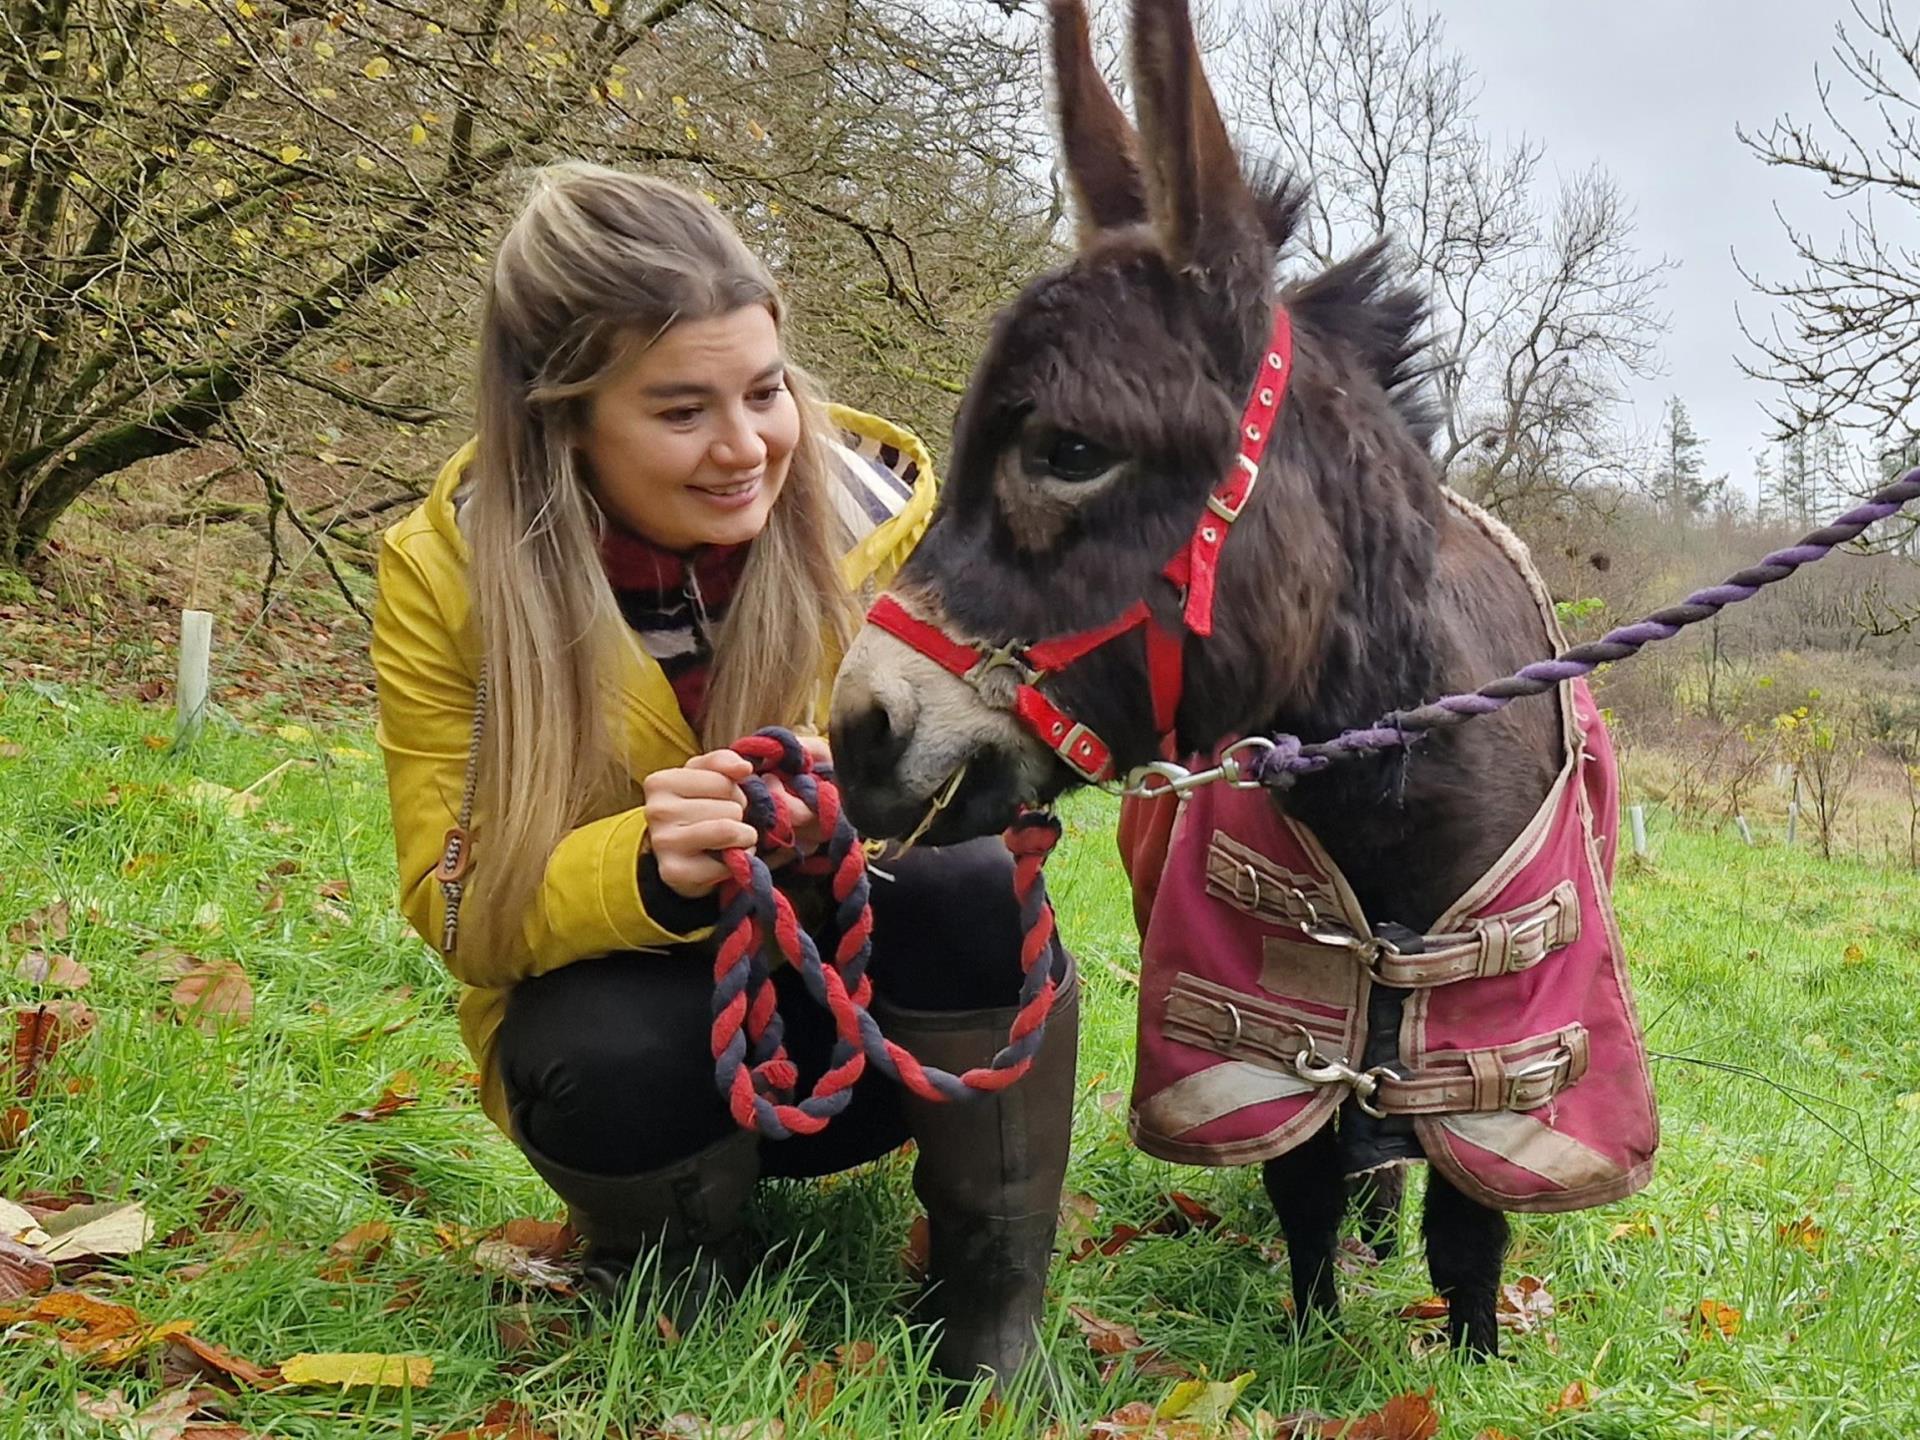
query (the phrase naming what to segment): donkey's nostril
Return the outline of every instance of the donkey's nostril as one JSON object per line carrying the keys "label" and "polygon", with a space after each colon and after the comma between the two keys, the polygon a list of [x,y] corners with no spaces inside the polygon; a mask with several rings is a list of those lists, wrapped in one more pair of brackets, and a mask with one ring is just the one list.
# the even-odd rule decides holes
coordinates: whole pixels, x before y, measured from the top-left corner
{"label": "donkey's nostril", "polygon": [[844,774],[857,780],[883,781],[892,777],[911,740],[911,725],[899,725],[885,703],[876,698],[863,706],[842,708],[834,716],[831,741],[836,764]]}

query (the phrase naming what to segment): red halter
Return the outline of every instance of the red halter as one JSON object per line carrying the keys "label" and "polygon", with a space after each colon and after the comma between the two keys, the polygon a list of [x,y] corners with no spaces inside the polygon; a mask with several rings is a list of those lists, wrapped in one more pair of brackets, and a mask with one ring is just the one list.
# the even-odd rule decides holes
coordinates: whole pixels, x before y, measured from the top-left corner
{"label": "red halter", "polygon": [[[975,686],[994,668],[1009,667],[1019,676],[1013,711],[1027,728],[1083,779],[1096,783],[1112,776],[1111,748],[1087,726],[1076,721],[1038,689],[1040,681],[1122,635],[1144,627],[1150,689],[1156,729],[1164,737],[1172,734],[1183,687],[1183,635],[1156,622],[1144,598],[1106,625],[1028,645],[1013,641],[995,648],[959,639],[910,613],[890,595],[883,595],[868,612],[869,621]],[[1226,477],[1214,488],[1192,535],[1160,572],[1184,594],[1183,623],[1187,634],[1210,636],[1219,557],[1230,527],[1242,512],[1258,478],[1260,463],[1282,402],[1292,366],[1292,330],[1288,311],[1276,306],[1269,346],[1240,421],[1238,454]]]}

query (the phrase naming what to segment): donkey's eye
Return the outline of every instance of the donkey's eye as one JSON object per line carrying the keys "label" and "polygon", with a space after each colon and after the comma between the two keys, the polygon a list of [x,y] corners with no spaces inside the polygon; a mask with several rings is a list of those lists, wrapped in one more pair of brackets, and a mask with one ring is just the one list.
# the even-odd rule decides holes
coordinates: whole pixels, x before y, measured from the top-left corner
{"label": "donkey's eye", "polygon": [[1049,430],[1034,436],[1028,448],[1028,470],[1062,481],[1081,482],[1095,480],[1111,470],[1120,458],[1116,453],[1083,435],[1065,430]]}

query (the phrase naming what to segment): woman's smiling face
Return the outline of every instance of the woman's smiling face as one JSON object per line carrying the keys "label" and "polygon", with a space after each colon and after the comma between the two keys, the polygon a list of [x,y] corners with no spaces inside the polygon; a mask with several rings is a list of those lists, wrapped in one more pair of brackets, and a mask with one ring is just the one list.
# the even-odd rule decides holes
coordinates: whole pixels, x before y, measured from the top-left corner
{"label": "woman's smiling face", "polygon": [[788,388],[778,330],[768,309],[752,304],[713,318],[676,323],[651,345],[612,372],[591,398],[584,446],[596,499],[613,521],[664,548],[682,552],[702,546],[743,544],[760,535],[784,484],[799,435],[798,409]]}

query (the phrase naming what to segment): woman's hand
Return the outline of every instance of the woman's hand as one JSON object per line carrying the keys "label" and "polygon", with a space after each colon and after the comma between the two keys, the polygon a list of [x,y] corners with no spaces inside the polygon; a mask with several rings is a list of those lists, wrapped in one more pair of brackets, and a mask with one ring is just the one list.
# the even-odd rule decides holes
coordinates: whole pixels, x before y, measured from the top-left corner
{"label": "woman's hand", "polygon": [[643,781],[643,803],[647,818],[649,845],[656,859],[662,883],[677,894],[690,899],[706,896],[728,877],[727,867],[714,853],[734,848],[754,848],[758,835],[745,820],[745,797],[738,784],[752,773],[752,765],[732,750],[720,750],[693,757],[684,766],[652,772]]}
{"label": "woman's hand", "polygon": [[[822,828],[818,816],[792,791],[783,784],[779,776],[770,774],[765,777],[771,792],[784,806],[794,834],[797,850],[785,852],[768,862],[777,866],[793,858],[796,853],[805,854],[824,846],[831,838]],[[811,758],[815,769],[832,764],[828,741],[822,736],[799,736],[799,743]]]}

